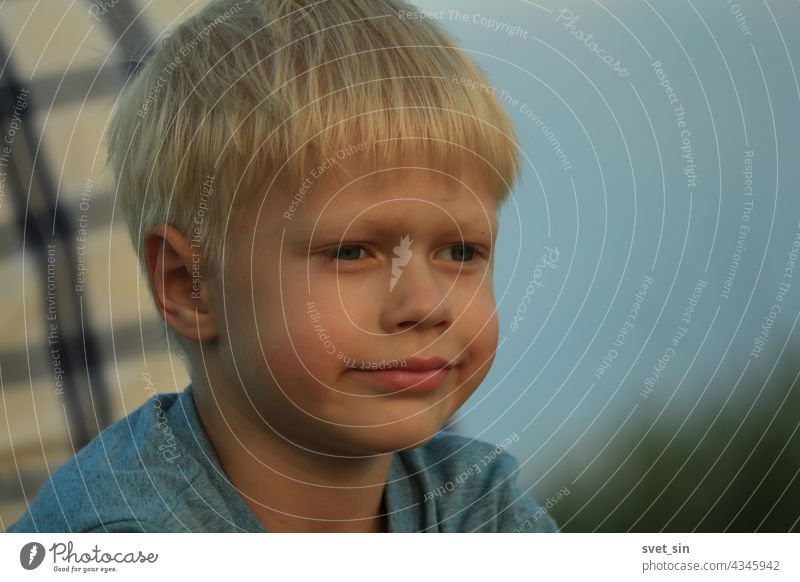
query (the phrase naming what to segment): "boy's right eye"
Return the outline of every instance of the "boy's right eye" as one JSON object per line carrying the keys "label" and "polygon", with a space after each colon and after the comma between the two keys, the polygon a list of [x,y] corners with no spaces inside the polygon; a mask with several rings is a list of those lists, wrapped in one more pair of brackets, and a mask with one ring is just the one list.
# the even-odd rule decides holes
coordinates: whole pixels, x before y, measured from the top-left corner
{"label": "boy's right eye", "polygon": [[328,261],[341,261],[350,262],[362,258],[359,252],[365,250],[363,246],[355,244],[346,244],[328,250],[323,253],[323,257]]}

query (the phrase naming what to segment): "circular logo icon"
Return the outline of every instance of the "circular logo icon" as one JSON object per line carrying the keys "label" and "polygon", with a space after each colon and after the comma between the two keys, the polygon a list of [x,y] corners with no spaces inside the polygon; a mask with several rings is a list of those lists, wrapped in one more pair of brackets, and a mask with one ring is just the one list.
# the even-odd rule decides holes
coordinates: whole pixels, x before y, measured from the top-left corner
{"label": "circular logo icon", "polygon": [[32,570],[41,565],[45,557],[45,549],[43,545],[37,542],[30,542],[23,546],[20,552],[20,562],[23,568],[27,570]]}

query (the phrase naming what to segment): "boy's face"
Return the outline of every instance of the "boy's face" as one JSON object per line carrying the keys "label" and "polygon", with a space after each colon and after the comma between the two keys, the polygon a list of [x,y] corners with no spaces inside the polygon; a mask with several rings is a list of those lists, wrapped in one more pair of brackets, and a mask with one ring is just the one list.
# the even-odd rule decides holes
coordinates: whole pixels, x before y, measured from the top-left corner
{"label": "boy's face", "polygon": [[[286,439],[314,451],[355,456],[383,453],[423,445],[476,389],[490,369],[497,345],[498,329],[492,283],[493,247],[497,232],[496,203],[485,178],[464,175],[442,180],[438,171],[422,169],[392,169],[382,172],[382,182],[362,171],[355,153],[311,180],[300,204],[291,205],[296,192],[267,196],[261,208],[257,202],[244,222],[228,229],[235,259],[211,298],[220,336],[223,377],[209,379],[219,399],[218,386],[226,386],[225,396],[256,422],[266,423]],[[422,385],[405,391],[401,385],[386,385],[388,374],[360,369],[394,365],[408,372],[410,358],[439,357],[453,363],[438,386]]]}

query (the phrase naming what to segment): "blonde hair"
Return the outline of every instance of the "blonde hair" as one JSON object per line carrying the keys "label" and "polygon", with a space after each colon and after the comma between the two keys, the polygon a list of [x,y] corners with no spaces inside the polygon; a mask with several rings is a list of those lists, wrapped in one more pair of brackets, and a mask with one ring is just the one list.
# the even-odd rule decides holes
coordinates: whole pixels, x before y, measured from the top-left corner
{"label": "blonde hair", "polygon": [[[109,160],[116,182],[118,200],[142,268],[146,271],[142,235],[151,225],[167,223],[198,243],[202,270],[221,275],[233,245],[225,245],[226,231],[250,206],[248,201],[263,196],[270,181],[282,176],[290,194],[296,191],[313,160],[330,158],[346,144],[366,144],[365,161],[373,170],[422,160],[454,176],[466,167],[485,166],[499,204],[505,200],[520,168],[514,127],[482,72],[439,26],[405,2],[394,0],[214,0],[168,33],[121,95],[108,132]],[[183,338],[165,329],[184,348]],[[202,228],[196,229],[200,213]]]}

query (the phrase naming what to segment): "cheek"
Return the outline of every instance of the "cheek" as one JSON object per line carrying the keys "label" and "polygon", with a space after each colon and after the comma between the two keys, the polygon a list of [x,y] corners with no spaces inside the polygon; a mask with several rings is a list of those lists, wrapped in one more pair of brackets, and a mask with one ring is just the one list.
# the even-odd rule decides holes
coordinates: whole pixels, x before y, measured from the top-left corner
{"label": "cheek", "polygon": [[230,334],[246,336],[249,346],[240,342],[240,346],[257,357],[266,357],[270,366],[274,366],[285,375],[294,372],[296,382],[298,374],[309,378],[309,372],[324,381],[330,380],[332,370],[344,367],[340,354],[348,354],[363,322],[360,318],[356,302],[350,310],[344,302],[345,290],[340,293],[335,283],[323,285],[313,277],[309,284],[308,274],[302,261],[298,261],[296,267],[284,268],[281,274],[265,272],[252,281],[245,282],[246,291],[237,297],[232,308],[237,310],[237,329],[230,327]]}
{"label": "cheek", "polygon": [[477,334],[489,334],[496,342],[499,324],[497,314],[497,309],[492,290],[490,287],[485,287],[469,297],[463,311],[463,317],[467,325]]}
{"label": "cheek", "polygon": [[476,343],[482,353],[488,358],[494,359],[494,353],[497,347],[498,343],[499,325],[497,316],[495,311],[490,311],[480,318],[478,323],[481,327],[480,331],[476,336]]}
{"label": "cheek", "polygon": [[381,309],[382,301],[386,294],[390,277],[385,273],[378,272],[362,273],[338,272],[330,267],[324,267],[313,273],[308,285],[304,284],[301,293],[312,295],[306,299],[312,301],[324,312],[323,317],[339,328],[349,330],[370,329]]}
{"label": "cheek", "polygon": [[280,383],[291,382],[296,390],[315,383],[332,383],[340,369],[344,368],[343,356],[347,353],[357,328],[347,318],[335,297],[308,297],[306,288],[292,293],[284,293],[282,306],[279,297],[277,310],[274,302],[258,307],[258,326],[261,354],[265,357]]}
{"label": "cheek", "polygon": [[487,362],[485,367],[487,371],[493,361],[499,338],[499,322],[495,303],[491,293],[481,293],[473,299],[464,315],[464,327],[462,331],[466,336],[463,341],[469,344],[473,360],[477,366],[482,366],[481,362]]}

